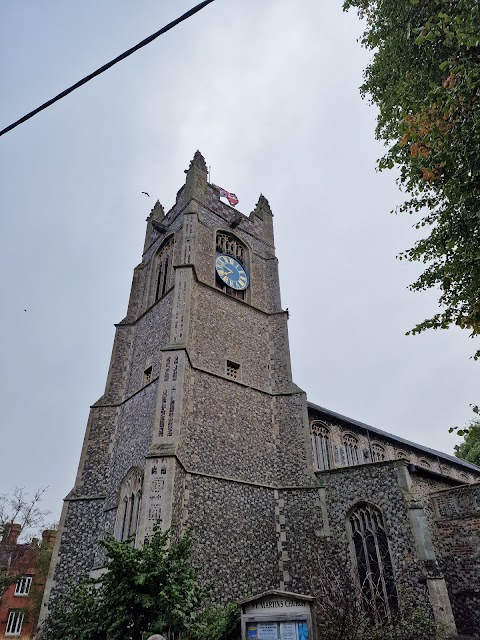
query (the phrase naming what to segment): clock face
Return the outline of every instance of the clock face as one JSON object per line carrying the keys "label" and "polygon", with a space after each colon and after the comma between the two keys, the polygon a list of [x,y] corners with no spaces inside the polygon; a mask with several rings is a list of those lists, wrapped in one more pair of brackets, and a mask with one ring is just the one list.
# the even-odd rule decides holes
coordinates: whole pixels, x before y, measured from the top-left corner
{"label": "clock face", "polygon": [[216,259],[216,270],[218,275],[223,282],[230,287],[237,290],[243,290],[247,288],[249,284],[249,278],[247,272],[239,262],[231,256],[224,254],[220,254]]}

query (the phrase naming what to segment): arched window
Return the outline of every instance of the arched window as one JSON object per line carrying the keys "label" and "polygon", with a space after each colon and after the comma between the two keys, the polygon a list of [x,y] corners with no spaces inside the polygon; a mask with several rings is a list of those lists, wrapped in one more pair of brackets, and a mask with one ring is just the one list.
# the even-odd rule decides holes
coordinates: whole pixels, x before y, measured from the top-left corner
{"label": "arched window", "polygon": [[375,462],[380,461],[384,461],[386,458],[386,452],[384,448],[384,447],[377,443],[372,443],[371,447],[372,455],[372,461]]}
{"label": "arched window", "polygon": [[407,453],[406,452],[402,450],[398,450],[395,455],[396,459],[405,459],[408,461],[409,461],[409,457]]}
{"label": "arched window", "polygon": [[315,422],[311,424],[311,441],[314,466],[316,470],[326,470],[331,468],[330,431],[322,422]]}
{"label": "arched window", "polygon": [[345,449],[347,464],[348,466],[357,465],[359,464],[359,453],[358,455],[359,446],[357,438],[350,434],[346,434],[343,439]]}
{"label": "arched window", "polygon": [[360,503],[351,511],[348,522],[355,559],[359,586],[364,607],[372,621],[378,623],[391,619],[392,615],[398,608],[398,602],[393,571],[385,525],[381,511],[376,507],[367,503]]}
{"label": "arched window", "polygon": [[[217,233],[216,238],[216,258],[221,254],[226,254],[232,257],[240,263],[246,271],[247,249],[237,238],[230,234],[222,231]],[[216,287],[222,290],[227,294],[242,300],[246,300],[246,289],[240,290],[233,289],[224,283],[220,278],[216,272],[215,275],[215,283]]]}
{"label": "arched window", "polygon": [[117,540],[124,541],[130,539],[136,534],[137,528],[142,494],[143,472],[137,468],[132,468],[127,474],[121,484],[120,490],[115,528],[115,536]]}
{"label": "arched window", "polygon": [[165,240],[155,255],[154,264],[155,276],[154,287],[154,301],[155,301],[162,297],[170,287],[172,278],[173,251],[174,245],[174,237],[173,235]]}
{"label": "arched window", "polygon": [[459,479],[465,482],[465,483],[469,483],[470,481],[470,477],[466,474],[462,472],[460,473],[459,474]]}
{"label": "arched window", "polygon": [[422,457],[419,461],[419,465],[425,468],[431,468],[431,464],[426,460],[423,458]]}

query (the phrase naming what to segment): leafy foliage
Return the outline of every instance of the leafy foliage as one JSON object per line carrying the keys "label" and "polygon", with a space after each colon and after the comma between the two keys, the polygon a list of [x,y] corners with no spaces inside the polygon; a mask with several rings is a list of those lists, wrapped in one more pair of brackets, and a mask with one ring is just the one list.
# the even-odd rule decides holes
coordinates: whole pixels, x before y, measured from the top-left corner
{"label": "leafy foliage", "polygon": [[477,418],[471,422],[467,429],[457,431],[458,435],[464,435],[464,441],[460,444],[455,446],[455,456],[476,465],[480,466],[480,419]]}
{"label": "leafy foliage", "polygon": [[106,551],[106,572],[98,579],[85,578],[65,595],[55,601],[42,631],[42,640],[141,640],[145,633],[161,633],[170,639],[175,637],[220,640],[228,635],[234,625],[232,608],[222,609],[208,608],[202,611],[201,606],[207,595],[208,590],[200,586],[197,580],[197,571],[191,564],[190,560],[193,538],[188,534],[177,540],[173,541],[169,532],[162,533],[157,527],[149,544],[137,549],[127,542],[121,543],[109,536],[102,543]]}
{"label": "leafy foliage", "polygon": [[38,620],[43,598],[45,584],[46,582],[52,555],[52,547],[44,542],[40,544],[36,558],[35,567],[35,580],[34,580],[29,593],[30,597],[31,605],[27,614],[27,619],[30,617],[36,620]]}
{"label": "leafy foliage", "polygon": [[205,608],[200,614],[194,629],[192,629],[192,638],[195,640],[238,640],[241,636],[240,615],[238,606],[234,603],[230,603],[223,608],[212,605]]}
{"label": "leafy foliage", "polygon": [[10,585],[17,581],[19,576],[13,574],[9,574],[4,568],[0,568],[0,597],[3,595]]}
{"label": "leafy foliage", "polygon": [[[378,138],[388,145],[388,152],[379,162],[379,169],[398,167],[400,172],[399,182],[409,196],[398,210],[416,216],[415,228],[422,231],[422,237],[409,249],[400,254],[399,258],[424,263],[425,270],[410,287],[414,291],[438,288],[440,312],[416,325],[409,333],[415,334],[430,329],[445,329],[452,325],[471,330],[471,337],[480,334],[480,3],[470,0],[344,0],[344,9],[356,8],[366,24],[361,43],[373,53],[373,59],[366,69],[361,90],[379,109],[376,132]],[[479,349],[474,355],[475,360],[480,357]]]}

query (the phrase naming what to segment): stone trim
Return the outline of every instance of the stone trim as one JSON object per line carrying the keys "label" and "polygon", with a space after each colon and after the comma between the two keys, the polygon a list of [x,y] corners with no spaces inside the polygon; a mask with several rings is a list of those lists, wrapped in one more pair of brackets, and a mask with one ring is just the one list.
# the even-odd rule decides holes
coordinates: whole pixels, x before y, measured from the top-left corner
{"label": "stone trim", "polygon": [[[388,460],[373,462],[364,462],[354,465],[347,465],[325,470],[317,470],[314,472],[318,480],[318,476],[333,473],[350,472],[364,468],[371,467],[377,465],[390,465],[395,468],[404,467],[402,466],[408,467],[408,473],[428,476],[432,476],[435,478],[439,478],[443,481],[452,484],[452,488],[465,485],[465,483],[459,479],[444,475],[439,472],[410,463],[404,459],[397,459],[393,460]],[[451,489],[445,489],[445,491],[449,491]]]}
{"label": "stone trim", "polygon": [[69,497],[68,495],[64,498],[64,502],[85,501],[105,500],[106,498],[106,494],[102,494],[98,496],[83,496]]}
{"label": "stone trim", "polygon": [[[166,225],[170,226],[175,220],[182,215],[189,214],[197,214],[198,222],[204,226],[208,226],[200,220],[200,207],[209,208],[205,204],[192,197],[185,205],[174,212],[177,202],[172,207],[166,214],[162,221]],[[271,247],[274,245],[269,244],[261,237],[253,233],[242,226],[241,231],[258,241],[262,241],[267,247]],[[210,211],[217,216],[229,227],[231,221],[226,217],[222,215],[217,211]],[[234,208],[235,213],[240,213],[243,217],[242,222],[252,223],[249,216]],[[142,258],[149,250],[158,240],[158,238],[149,245],[149,247],[142,253]],[[186,186],[184,184],[177,194],[177,198]],[[174,213],[171,219],[167,221],[168,217],[173,211]],[[211,183],[207,183],[207,188],[212,187]],[[186,211],[190,206],[193,210],[191,211]],[[192,208],[192,202],[196,204]]]}
{"label": "stone trim", "polygon": [[[284,391],[274,392],[265,390],[232,378],[225,376],[219,374],[197,366],[192,363],[187,347],[183,344],[167,344],[159,350],[163,352],[178,351],[185,351],[189,364],[192,369],[220,379],[229,381],[244,387],[272,397],[277,397],[299,395],[304,394],[303,390]],[[147,385],[141,387],[119,403],[109,404],[100,404],[97,402],[89,408],[104,408],[109,407],[113,408],[121,406],[140,393],[150,385],[159,380],[160,375],[156,375]]]}
{"label": "stone trim", "polygon": [[287,567],[289,566],[290,560],[287,549],[288,544],[287,539],[286,520],[284,512],[284,505],[285,501],[279,490],[275,489],[274,491],[275,513],[275,526],[277,537],[278,569],[280,578],[279,583],[279,589],[285,592],[286,584],[291,581],[291,577]]}
{"label": "stone trim", "polygon": [[[165,293],[156,300],[145,310],[132,321],[126,322],[123,320],[118,323],[114,323],[114,327],[133,327],[149,312],[161,301],[166,298],[167,295],[175,288],[175,284],[173,284],[164,292]],[[177,269],[173,265],[173,270]],[[187,266],[192,266],[191,264]]]}
{"label": "stone trim", "polygon": [[[173,284],[162,296],[140,314],[135,320],[127,322],[121,321],[118,323],[114,323],[115,327],[135,326],[151,309],[168,295],[175,287]],[[273,311],[269,312],[246,301],[232,297],[231,296],[230,299],[234,300],[238,303],[245,305],[265,316],[288,315],[287,310]],[[183,268],[188,268],[192,269],[196,284],[211,289],[218,293],[220,290],[214,286],[203,281],[198,278],[194,264],[189,263],[187,264],[180,264],[172,266],[174,271]],[[278,258],[270,258],[275,260]]]}
{"label": "stone trim", "polygon": [[189,476],[198,476],[238,484],[279,491],[307,490],[311,491],[311,490],[319,487],[315,484],[309,485],[275,485],[233,478],[229,476],[207,473],[188,469],[179,456],[175,453],[157,453],[151,452],[144,457],[149,458],[157,458],[161,457],[166,458],[171,457],[175,458],[185,473]]}
{"label": "stone trim", "polygon": [[460,519],[463,520],[480,518],[480,484],[474,483],[446,489],[440,490],[430,494],[430,498],[433,504],[435,513],[435,521],[444,523]]}

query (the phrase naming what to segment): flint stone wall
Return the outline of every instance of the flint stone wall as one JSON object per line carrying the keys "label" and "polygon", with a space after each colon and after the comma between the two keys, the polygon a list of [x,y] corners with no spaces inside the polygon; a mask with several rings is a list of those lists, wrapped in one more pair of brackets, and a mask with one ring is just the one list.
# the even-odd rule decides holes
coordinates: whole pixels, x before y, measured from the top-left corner
{"label": "flint stone wall", "polygon": [[278,587],[279,582],[275,524],[274,494],[273,489],[200,476],[192,473],[188,482],[188,523],[197,539],[193,561],[201,570],[201,577],[203,582],[212,584],[212,597],[215,602],[225,603]]}
{"label": "flint stone wall", "polygon": [[[415,541],[409,522],[407,495],[398,482],[397,467],[406,465],[401,461],[373,463],[318,473],[318,480],[324,484],[330,536],[324,536],[341,549],[349,550],[349,539],[347,533],[347,519],[352,508],[360,502],[367,502],[376,506],[381,510],[384,518],[401,611],[412,611],[421,606],[428,610],[430,606],[424,571],[416,551]],[[328,554],[328,541],[324,546]]]}
{"label": "flint stone wall", "polygon": [[480,638],[480,483],[447,489],[434,493],[431,497],[435,521],[434,530],[436,530],[437,552],[440,565],[444,572],[455,618],[459,632]]}
{"label": "flint stone wall", "polygon": [[57,596],[67,590],[70,582],[76,582],[83,576],[87,574],[96,562],[96,552],[98,538],[102,533],[100,529],[103,518],[103,498],[94,500],[73,500],[69,502],[62,536],[61,549],[56,566],[54,580],[54,587],[52,591],[52,601]]}

